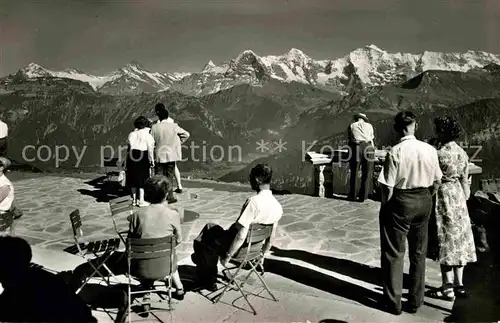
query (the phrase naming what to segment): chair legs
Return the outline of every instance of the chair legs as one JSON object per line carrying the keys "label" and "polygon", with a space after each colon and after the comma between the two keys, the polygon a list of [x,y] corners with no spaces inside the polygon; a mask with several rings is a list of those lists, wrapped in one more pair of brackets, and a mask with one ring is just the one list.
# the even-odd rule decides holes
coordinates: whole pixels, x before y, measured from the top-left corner
{"label": "chair legs", "polygon": [[[112,284],[111,283],[110,279],[113,278],[118,282],[117,278],[106,264],[106,261],[110,258],[111,254],[110,252],[103,260],[100,264],[96,266],[90,261],[86,259],[88,264],[92,267],[93,271],[91,275],[87,276],[82,285],[77,289],[76,294],[80,293],[80,292],[83,288],[90,280],[92,278],[96,277],[96,275],[99,275],[102,280],[106,282],[108,286]],[[110,275],[106,277],[102,275],[100,271],[99,271],[101,267],[105,269],[108,273]]]}
{"label": "chair legs", "polygon": [[[230,288],[235,287],[241,294],[252,310],[254,315],[258,314],[255,309],[250,302],[245,292],[242,288],[247,281],[253,272],[257,277],[258,277],[263,286],[270,295],[274,301],[278,301],[277,299],[271,291],[266,283],[262,277],[262,275],[258,273],[257,268],[260,265],[256,265],[252,262],[248,262],[251,268],[243,280],[238,281],[237,276],[245,264],[242,264],[238,267],[229,268],[225,266],[224,273],[229,279],[221,293],[214,299],[214,303],[218,303],[222,297]],[[236,269],[235,273],[231,275],[230,271]]]}
{"label": "chair legs", "polygon": [[[131,310],[133,303],[132,296],[139,294],[144,294],[142,302],[140,302],[136,305],[145,305],[147,304],[151,306],[151,301],[149,297],[150,294],[158,294],[163,300],[164,298],[160,296],[165,293],[160,290],[156,290],[153,281],[153,285],[143,290],[132,291],[132,280],[130,275],[126,275],[128,276],[128,308],[127,312],[128,318],[128,322],[130,323],[132,322],[131,315],[132,310]],[[167,290],[169,311],[173,310],[172,305],[172,278],[173,277],[169,276],[165,278],[165,285]],[[150,312],[153,310],[150,308],[146,312]]]}

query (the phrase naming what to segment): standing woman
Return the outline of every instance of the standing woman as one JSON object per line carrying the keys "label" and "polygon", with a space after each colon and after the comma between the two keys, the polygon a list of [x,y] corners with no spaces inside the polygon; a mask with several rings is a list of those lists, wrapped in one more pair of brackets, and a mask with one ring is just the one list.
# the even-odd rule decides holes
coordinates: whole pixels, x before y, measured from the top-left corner
{"label": "standing woman", "polygon": [[436,260],[440,262],[442,277],[442,286],[436,290],[430,292],[428,296],[452,301],[455,296],[466,297],[466,291],[463,285],[463,271],[466,264],[477,260],[471,224],[466,203],[470,196],[470,187],[468,181],[468,171],[469,159],[466,153],[456,142],[461,134],[461,128],[458,122],[450,117],[437,117],[434,122],[437,138],[439,143],[437,148],[440,167],[443,174],[442,183],[436,194],[436,204],[435,208],[437,235],[437,249]]}
{"label": "standing woman", "polygon": [[[144,199],[144,183],[151,175],[151,170],[154,165],[154,140],[150,132],[150,121],[145,117],[140,115],[134,122],[135,130],[128,135],[128,149],[126,163],[126,180],[127,186],[131,189],[133,204],[139,206],[148,206],[149,204]],[[137,199],[137,190],[139,192],[139,196]]]}

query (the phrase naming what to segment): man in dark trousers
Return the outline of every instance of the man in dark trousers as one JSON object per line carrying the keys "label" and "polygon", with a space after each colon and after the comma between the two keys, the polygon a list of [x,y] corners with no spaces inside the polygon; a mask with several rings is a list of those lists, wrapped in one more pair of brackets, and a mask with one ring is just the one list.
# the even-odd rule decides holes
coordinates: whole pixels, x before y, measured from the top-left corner
{"label": "man in dark trousers", "polygon": [[[349,200],[354,201],[358,200],[362,202],[367,199],[372,187],[374,163],[375,152],[373,140],[374,140],[374,131],[372,125],[369,123],[366,115],[362,113],[359,113],[354,116],[354,122],[348,127],[348,139],[350,150],[350,188],[348,196]],[[361,169],[361,180],[358,175],[358,174]]]}
{"label": "man in dark trousers", "polygon": [[[185,130],[180,127],[177,123],[169,121],[169,112],[161,102],[155,105],[155,111],[160,121],[152,125],[151,134],[155,141],[155,173],[158,175],[162,175],[166,176],[171,184],[173,181],[177,162],[182,160],[182,144],[189,138],[190,134]],[[170,204],[177,201],[174,197],[172,186],[170,184],[170,189],[167,196],[167,200]]]}
{"label": "man in dark trousers", "polygon": [[405,250],[405,240],[408,239],[410,266],[409,274],[410,280],[408,301],[406,310],[410,313],[416,313],[419,307],[423,304],[425,287],[425,271],[428,236],[428,224],[433,204],[432,197],[440,183],[442,175],[440,168],[436,149],[427,143],[416,139],[414,135],[417,126],[415,115],[411,112],[405,111],[397,114],[394,123],[394,128],[400,138],[400,142],[389,151],[386,157],[384,166],[378,178],[382,191],[382,203],[379,216],[381,244],[381,263],[382,281],[385,305],[388,312],[397,315],[402,313],[402,305],[403,269]]}

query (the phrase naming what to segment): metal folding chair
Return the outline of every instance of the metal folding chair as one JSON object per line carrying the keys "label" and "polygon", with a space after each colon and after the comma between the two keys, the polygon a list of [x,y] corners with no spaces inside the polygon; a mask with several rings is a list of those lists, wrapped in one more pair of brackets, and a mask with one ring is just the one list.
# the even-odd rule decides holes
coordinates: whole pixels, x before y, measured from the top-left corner
{"label": "metal folding chair", "polygon": [[[90,241],[85,239],[82,228],[82,222],[79,210],[77,209],[69,214],[74,238],[75,246],[65,249],[65,251],[79,256],[86,260],[93,269],[93,273],[87,277],[82,285],[76,290],[77,295],[89,281],[89,280],[97,275],[105,282],[109,285],[111,285],[110,281],[110,277],[112,277],[118,282],[115,276],[106,264],[106,261],[110,258],[111,254],[117,250],[120,244],[120,238],[116,238],[97,240],[92,240]],[[99,265],[93,264],[89,259],[101,257],[102,261]],[[101,267],[105,268],[109,275],[108,277],[104,277],[99,270]]]}
{"label": "metal folding chair", "polygon": [[117,226],[116,221],[116,216],[123,216],[126,218],[134,213],[133,212],[132,200],[128,195],[123,197],[119,197],[109,201],[109,204],[111,212],[111,216],[115,231],[118,235],[124,244],[126,244],[126,240],[122,235],[128,233],[128,230],[124,230],[120,231]]}
{"label": "metal folding chair", "polygon": [[[160,295],[167,294],[168,298],[169,310],[171,310],[172,283],[172,279],[171,275],[177,270],[177,265],[175,249],[176,243],[175,237],[172,235],[161,238],[150,238],[146,239],[140,238],[128,238],[127,245],[128,271],[127,275],[128,279],[128,314],[129,322],[131,322],[131,310],[132,304],[137,305],[153,304],[150,300],[146,301],[145,300],[139,301],[138,299],[132,300],[132,295],[140,294],[144,295],[152,293]],[[165,283],[166,291],[155,289],[154,282],[161,281]],[[132,292],[132,278],[142,283]],[[146,289],[141,289],[142,285],[148,285]],[[146,312],[152,312],[152,308]]]}
{"label": "metal folding chair", "polygon": [[[258,313],[249,301],[247,295],[249,293],[243,290],[243,286],[248,280],[253,272],[256,275],[262,284],[274,301],[279,301],[272,293],[263,278],[264,272],[263,266],[261,265],[264,257],[262,252],[265,243],[271,236],[273,225],[252,224],[244,244],[236,254],[231,258],[232,267],[224,266],[223,273],[228,279],[223,290],[214,301],[214,303],[218,303],[224,294],[230,289],[234,289],[239,291],[252,310],[255,316]],[[248,273],[245,278],[240,280],[237,276],[242,269],[250,267]],[[260,266],[261,272],[257,271]],[[231,273],[232,269],[236,272]]]}

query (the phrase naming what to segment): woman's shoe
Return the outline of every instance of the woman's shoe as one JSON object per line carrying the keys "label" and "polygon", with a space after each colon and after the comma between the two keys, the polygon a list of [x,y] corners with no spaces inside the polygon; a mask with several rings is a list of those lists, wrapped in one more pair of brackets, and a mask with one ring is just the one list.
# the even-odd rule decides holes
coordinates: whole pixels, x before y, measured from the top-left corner
{"label": "woman's shoe", "polygon": [[462,285],[457,285],[456,287],[455,285],[454,292],[457,297],[459,297],[463,298],[467,297],[467,292],[464,286]]}
{"label": "woman's shoe", "polygon": [[439,299],[448,301],[452,301],[455,299],[455,295],[453,286],[445,285],[444,285],[439,288],[432,290],[426,292],[426,296],[430,297],[431,298]]}

